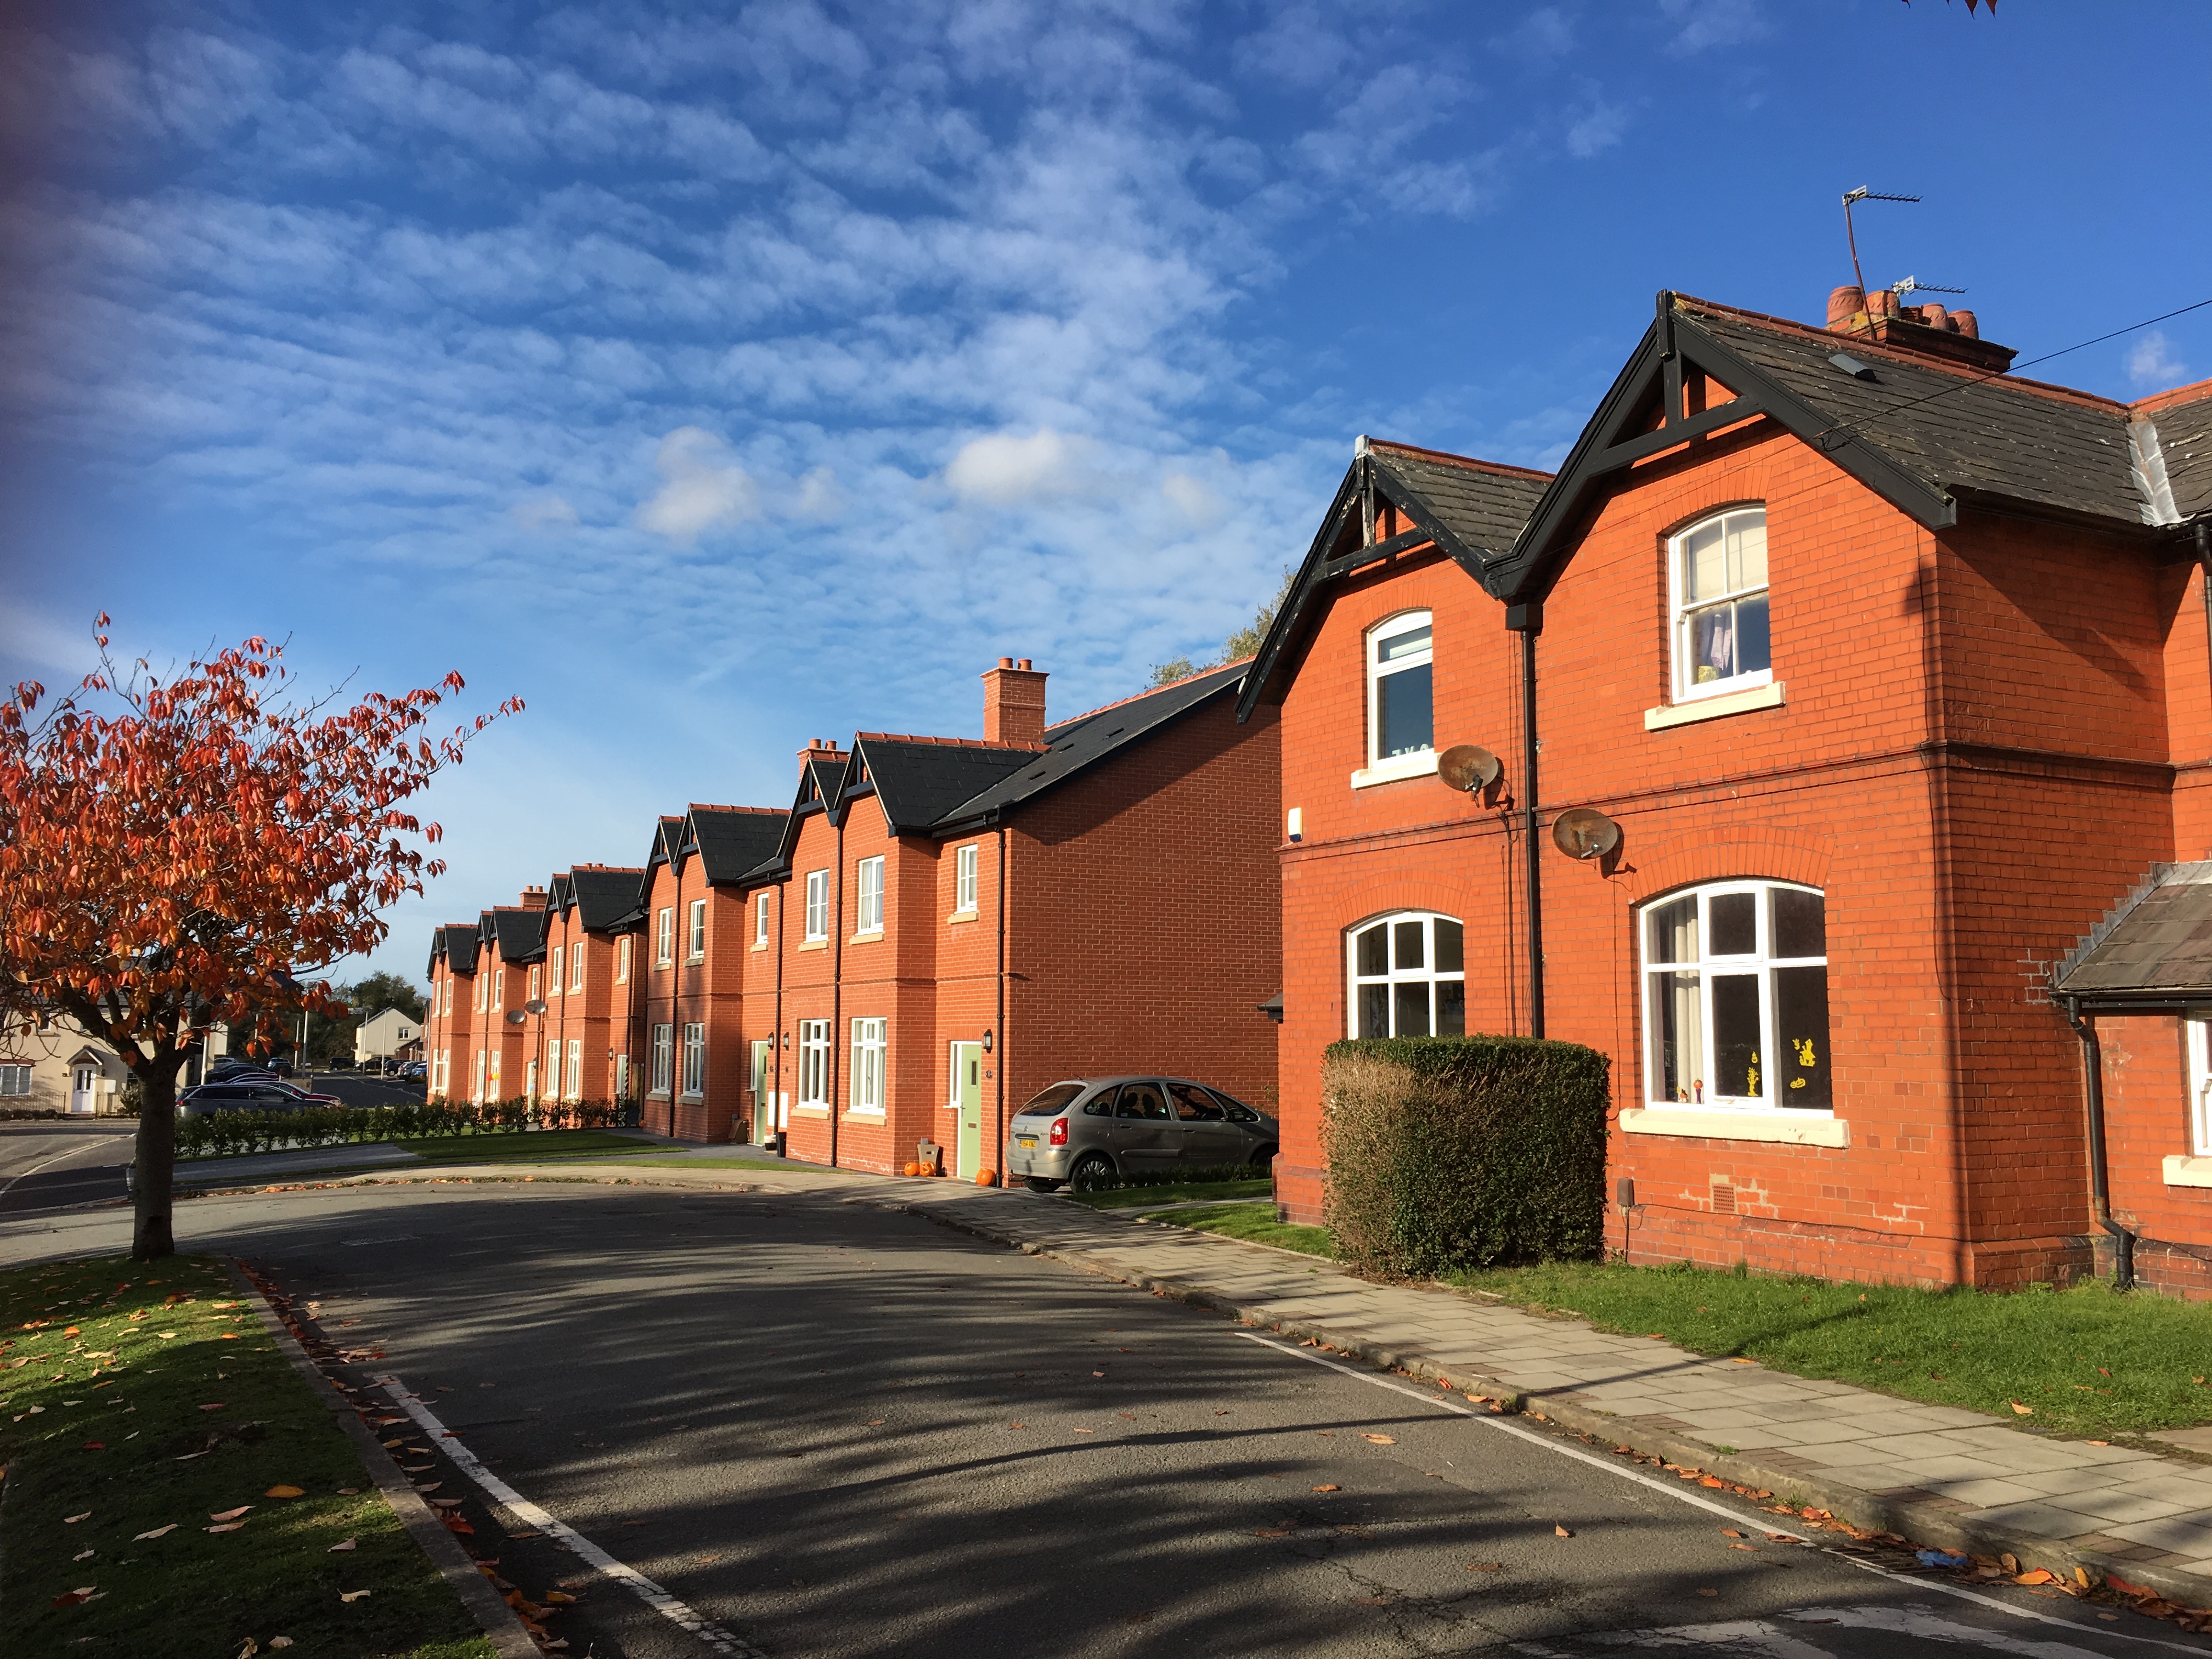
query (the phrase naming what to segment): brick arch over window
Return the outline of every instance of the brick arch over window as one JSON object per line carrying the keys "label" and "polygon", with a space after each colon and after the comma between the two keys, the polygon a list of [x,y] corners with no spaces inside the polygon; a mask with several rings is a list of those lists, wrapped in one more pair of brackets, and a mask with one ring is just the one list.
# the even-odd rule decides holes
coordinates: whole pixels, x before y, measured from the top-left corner
{"label": "brick arch over window", "polygon": [[1335,927],[1340,939],[1376,917],[1401,911],[1430,911],[1469,923],[1479,913],[1479,902],[1471,884],[1445,878],[1403,872],[1372,877],[1338,894],[1334,906],[1340,916]]}
{"label": "brick arch over window", "polygon": [[1832,861],[1832,837],[1773,830],[1720,830],[1697,837],[1669,836],[1659,850],[1635,857],[1633,872],[1624,871],[1624,893],[1633,908],[1675,889],[1733,878],[1778,880],[1826,890]]}

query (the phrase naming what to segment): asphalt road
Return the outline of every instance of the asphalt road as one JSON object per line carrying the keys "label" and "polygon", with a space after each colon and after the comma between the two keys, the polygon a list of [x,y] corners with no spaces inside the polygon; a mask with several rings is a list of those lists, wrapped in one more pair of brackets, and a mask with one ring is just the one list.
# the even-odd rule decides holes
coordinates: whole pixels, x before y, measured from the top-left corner
{"label": "asphalt road", "polygon": [[[713,1650],[551,1537],[510,1538],[438,1430],[526,1498],[732,1635],[740,1653],[896,1656],[1606,1654],[1642,1648],[1795,1659],[1935,1651],[2059,1658],[2212,1650],[2174,1627],[2008,1587],[1963,1599],[1934,1579],[1883,1576],[1831,1550],[1770,1540],[1779,1518],[1735,1502],[1698,1509],[1668,1479],[1641,1485],[1575,1441],[1439,1411],[1427,1394],[1259,1342],[1218,1318],[908,1218],[826,1197],[554,1185],[410,1187],[192,1200],[178,1215],[185,1246],[242,1255],[314,1307],[327,1334],[363,1353],[357,1377],[391,1375],[434,1416],[396,1426],[442,1495],[465,1496],[478,1553],[534,1600],[562,1583],[584,1599],[554,1616],[573,1653],[599,1659],[689,1659]],[[0,1222],[0,1261],[118,1248],[125,1223],[106,1211]]]}

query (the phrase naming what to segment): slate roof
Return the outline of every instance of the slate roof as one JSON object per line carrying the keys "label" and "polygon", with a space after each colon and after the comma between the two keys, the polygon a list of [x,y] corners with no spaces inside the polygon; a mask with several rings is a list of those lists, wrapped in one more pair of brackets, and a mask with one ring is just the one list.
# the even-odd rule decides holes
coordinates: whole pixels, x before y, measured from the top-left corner
{"label": "slate roof", "polygon": [[586,932],[605,932],[625,921],[636,907],[638,880],[644,872],[635,867],[580,866],[567,873],[568,889]]}
{"label": "slate roof", "polygon": [[[1875,446],[1909,472],[1941,491],[1978,493],[2138,525],[2145,522],[2145,495],[2132,476],[2127,405],[2007,376],[1982,378],[1868,341],[1681,297],[1676,310],[1728,350],[1779,383],[1830,421]],[[1864,363],[1873,378],[1858,378],[1829,361],[1838,351]]]}
{"label": "slate roof", "polygon": [[2212,999],[2212,861],[2153,866],[2149,878],[2077,947],[2054,974],[2054,994],[2096,1000],[2129,1001],[2195,994]]}
{"label": "slate roof", "polygon": [[2136,418],[2150,422],[2155,429],[2166,476],[2178,514],[2186,518],[2212,511],[2212,383],[2204,383],[2134,405]]}
{"label": "slate roof", "polygon": [[548,912],[539,908],[500,907],[485,914],[484,932],[488,939],[495,940],[501,960],[508,963],[542,958],[546,945]]}
{"label": "slate roof", "polygon": [[855,738],[854,753],[862,762],[894,835],[927,831],[966,802],[983,793],[1041,756],[1037,747],[864,732]]}
{"label": "slate roof", "polygon": [[690,812],[691,844],[697,850],[704,872],[710,883],[733,883],[774,865],[789,816],[784,810],[694,805]]}
{"label": "slate roof", "polygon": [[436,961],[441,955],[447,959],[452,972],[473,975],[480,941],[479,926],[469,924],[449,924],[434,930],[430,972],[434,973]]}
{"label": "slate roof", "polygon": [[1511,545],[1553,475],[1381,440],[1369,440],[1368,447],[1386,494],[1395,499],[1409,495],[1427,505],[1437,519],[1472,550],[1501,552]]}
{"label": "slate roof", "polygon": [[1054,787],[1112,754],[1137,743],[1218,696],[1231,694],[1241,685],[1251,661],[1246,659],[1207,671],[1048,727],[1045,733],[1046,751],[1026,754],[1025,763],[943,813],[934,827],[940,835],[1000,815]]}

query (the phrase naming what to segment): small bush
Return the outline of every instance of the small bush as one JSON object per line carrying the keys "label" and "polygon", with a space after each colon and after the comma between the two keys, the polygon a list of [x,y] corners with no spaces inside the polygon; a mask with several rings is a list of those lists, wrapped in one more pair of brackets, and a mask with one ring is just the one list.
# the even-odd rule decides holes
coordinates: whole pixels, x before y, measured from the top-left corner
{"label": "small bush", "polygon": [[1432,1278],[1449,1270],[1598,1255],[1602,1246],[1609,1060],[1579,1044],[1513,1036],[1343,1040],[1330,1046],[1325,1060],[1323,1137],[1329,1172],[1327,1216],[1342,1257],[1363,1272],[1386,1278]]}

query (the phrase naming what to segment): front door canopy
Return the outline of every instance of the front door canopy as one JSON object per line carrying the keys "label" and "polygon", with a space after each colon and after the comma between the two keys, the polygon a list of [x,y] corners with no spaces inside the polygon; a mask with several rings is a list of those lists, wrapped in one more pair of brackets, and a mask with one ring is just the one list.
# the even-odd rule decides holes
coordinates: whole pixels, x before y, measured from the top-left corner
{"label": "front door canopy", "polygon": [[2053,996],[2083,1006],[2112,1010],[2191,1008],[2212,1012],[2212,861],[2152,866],[2147,878],[2059,963],[2052,976]]}

